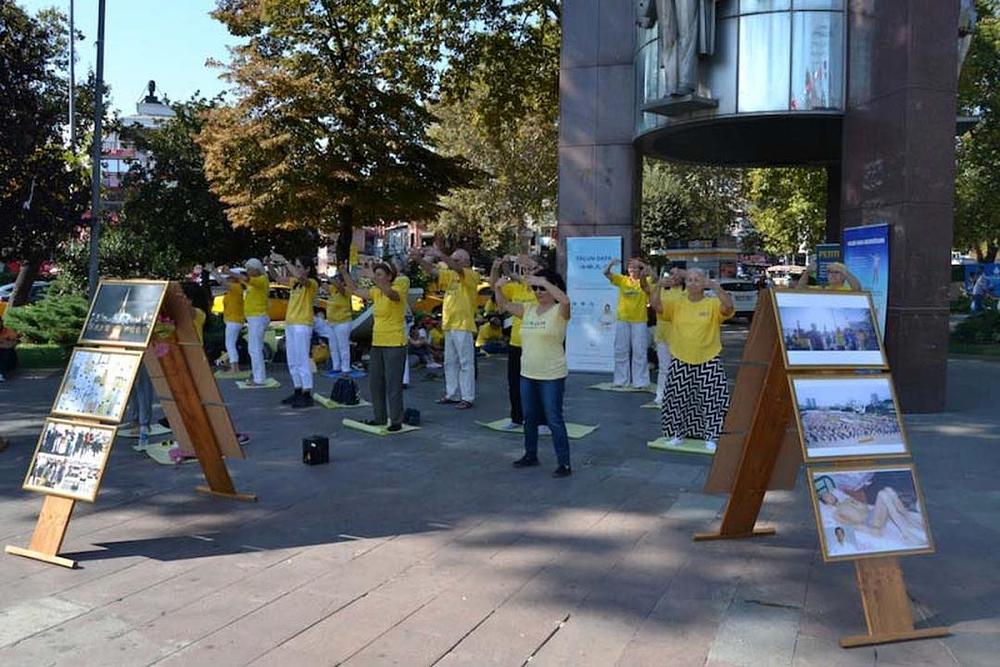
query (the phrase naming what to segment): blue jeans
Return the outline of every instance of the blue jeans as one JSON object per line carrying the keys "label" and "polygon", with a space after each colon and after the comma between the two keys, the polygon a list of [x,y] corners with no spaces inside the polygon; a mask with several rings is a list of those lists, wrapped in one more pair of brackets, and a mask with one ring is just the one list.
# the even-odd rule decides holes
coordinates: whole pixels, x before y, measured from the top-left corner
{"label": "blue jeans", "polygon": [[570,453],[568,437],[563,414],[563,401],[565,389],[565,378],[554,380],[534,380],[522,376],[519,381],[524,414],[525,454],[530,457],[537,457],[538,441],[538,425],[546,422],[550,430],[557,459],[559,465],[570,467]]}

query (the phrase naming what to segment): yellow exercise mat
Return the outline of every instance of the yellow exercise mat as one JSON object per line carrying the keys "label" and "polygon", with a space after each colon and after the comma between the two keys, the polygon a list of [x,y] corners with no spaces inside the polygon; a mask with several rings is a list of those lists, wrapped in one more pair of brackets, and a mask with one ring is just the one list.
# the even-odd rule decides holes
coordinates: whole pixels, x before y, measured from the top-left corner
{"label": "yellow exercise mat", "polygon": [[641,406],[641,408],[646,409],[660,409],[661,406],[657,405],[655,401],[651,401],[647,403],[646,403]]}
{"label": "yellow exercise mat", "polygon": [[419,427],[411,426],[404,423],[399,431],[391,432],[387,430],[387,426],[375,426],[366,424],[360,421],[344,418],[341,423],[346,427],[372,434],[381,436],[390,435],[397,435],[421,429]]}
{"label": "yellow exercise mat", "polygon": [[217,379],[222,379],[245,380],[251,378],[251,371],[239,371],[235,372],[219,370],[214,373],[214,377]]}
{"label": "yellow exercise mat", "polygon": [[168,440],[157,443],[153,443],[146,446],[142,451],[157,463],[163,465],[175,465],[188,462],[196,461],[196,458],[188,457],[182,457],[174,458],[171,454],[171,450],[179,447],[175,441],[171,440]]}
{"label": "yellow exercise mat", "polygon": [[604,382],[588,386],[591,389],[606,391],[625,393],[639,393],[646,392],[655,394],[656,390],[654,386],[650,385],[644,388],[637,388],[630,386],[616,386],[609,382]]}
{"label": "yellow exercise mat", "polygon": [[689,453],[714,456],[715,451],[706,449],[704,440],[684,439],[679,443],[675,445],[669,444],[669,438],[662,437],[646,443],[649,448],[685,453]]}
{"label": "yellow exercise mat", "polygon": [[[523,426],[519,426],[515,428],[508,428],[509,420],[505,418],[489,422],[476,421],[476,423],[489,429],[501,432],[522,435],[524,434]],[[581,439],[592,433],[598,429],[600,425],[586,425],[567,422],[566,426],[569,439]]]}
{"label": "yellow exercise mat", "polygon": [[[151,425],[148,437],[151,438],[162,436],[173,432],[170,428],[165,427],[158,423]],[[118,437],[136,439],[139,437],[139,426],[127,429],[120,429],[117,433]]]}
{"label": "yellow exercise mat", "polygon": [[265,389],[278,388],[281,386],[280,382],[273,378],[267,378],[263,384],[257,386],[248,380],[244,381],[237,380],[235,384],[239,389]]}
{"label": "yellow exercise mat", "polygon": [[342,404],[335,401],[327,397],[313,394],[313,398],[316,403],[328,409],[350,409],[371,406],[371,403],[361,400],[356,404],[352,405]]}

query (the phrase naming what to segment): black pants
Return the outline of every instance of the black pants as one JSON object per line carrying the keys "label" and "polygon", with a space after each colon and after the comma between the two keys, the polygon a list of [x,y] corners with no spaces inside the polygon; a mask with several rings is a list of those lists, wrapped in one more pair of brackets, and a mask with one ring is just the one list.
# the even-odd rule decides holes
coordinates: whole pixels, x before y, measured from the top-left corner
{"label": "black pants", "polygon": [[[524,424],[524,418],[521,395],[521,363],[522,347],[511,345],[508,347],[507,366],[507,375],[510,409],[510,420],[515,423]],[[538,425],[548,425],[543,412],[539,417]]]}
{"label": "black pants", "polygon": [[17,365],[17,358],[16,351],[12,348],[0,348],[0,374],[6,374],[13,370]]}

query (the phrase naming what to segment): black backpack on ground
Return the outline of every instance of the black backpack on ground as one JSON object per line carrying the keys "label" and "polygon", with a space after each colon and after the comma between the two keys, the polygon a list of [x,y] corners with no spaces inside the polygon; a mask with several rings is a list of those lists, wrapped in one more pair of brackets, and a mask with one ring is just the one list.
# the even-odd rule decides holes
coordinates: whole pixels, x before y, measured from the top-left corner
{"label": "black backpack on ground", "polygon": [[421,416],[419,410],[412,408],[408,408],[404,410],[403,419],[403,423],[412,426],[419,426],[421,422]]}
{"label": "black backpack on ground", "polygon": [[351,378],[339,378],[334,383],[330,397],[332,401],[344,405],[357,405],[360,401],[357,384]]}

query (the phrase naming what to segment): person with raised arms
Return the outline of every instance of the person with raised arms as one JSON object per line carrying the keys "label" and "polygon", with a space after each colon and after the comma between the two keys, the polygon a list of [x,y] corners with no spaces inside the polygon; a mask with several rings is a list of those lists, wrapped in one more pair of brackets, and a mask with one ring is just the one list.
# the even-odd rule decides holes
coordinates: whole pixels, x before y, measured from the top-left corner
{"label": "person with raised arms", "polygon": [[612,268],[621,260],[612,260],[602,272],[619,291],[614,346],[614,367],[613,386],[618,387],[632,386],[637,389],[645,389],[649,384],[649,374],[647,354],[648,344],[647,305],[647,294],[642,284],[652,277],[648,268],[638,257],[628,261],[627,275],[612,273]]}
{"label": "person with raised arms", "polygon": [[[655,342],[658,362],[656,392],[654,402],[657,407],[662,407],[666,390],[669,367],[672,357],[670,351],[670,321],[660,312],[656,312]],[[653,303],[653,292],[657,291],[660,301],[664,301],[685,296],[684,287],[684,270],[675,266],[663,274],[657,283],[644,282],[643,287],[650,296],[650,303]]]}
{"label": "person with raised arms", "polygon": [[347,285],[345,274],[347,274],[346,267],[338,267],[338,272],[329,283],[329,292],[326,309],[326,319],[332,335],[328,339],[331,357],[331,370],[345,375],[350,373],[351,369],[350,340],[352,325],[352,315],[351,292]]}
{"label": "person with raised arms", "polygon": [[246,288],[243,297],[243,311],[247,327],[248,354],[251,361],[252,385],[262,386],[267,382],[264,352],[264,337],[270,323],[268,313],[269,279],[262,261],[252,257],[244,263],[244,272],[237,273],[225,267],[220,268],[219,272],[228,278],[238,281]]}
{"label": "person with raised arms", "polygon": [[359,288],[345,264],[338,268],[349,292],[373,303],[373,329],[369,371],[370,389],[374,412],[373,419],[365,422],[370,425],[385,426],[388,420],[387,430],[391,432],[399,431],[402,427],[404,409],[403,396],[404,372],[407,350],[407,337],[405,319],[408,293],[410,284],[409,278],[397,274],[396,270],[390,263],[378,263],[364,273],[372,281],[372,288]]}
{"label": "person with raised arms", "polygon": [[[734,300],[716,281],[708,279],[702,269],[693,268],[686,271],[686,297],[662,299],[660,290],[652,290],[651,299],[654,309],[670,322],[670,350],[672,357],[669,368],[665,396],[661,409],[661,426],[671,445],[677,445],[687,436],[704,439],[707,451],[715,451],[729,402],[729,392],[725,370],[721,358],[721,324],[735,314]],[[705,294],[710,288],[716,296]]]}
{"label": "person with raised arms", "polygon": [[565,350],[567,324],[571,316],[571,302],[565,291],[565,283],[560,274],[547,269],[542,269],[525,278],[538,303],[517,303],[509,301],[499,286],[494,289],[495,298],[501,309],[521,319],[521,344],[522,348],[520,390],[524,411],[524,455],[512,464],[519,468],[536,466],[540,463],[537,454],[538,446],[539,423],[544,419],[551,433],[558,464],[552,475],[557,478],[571,475],[570,447],[563,411],[566,378],[568,374]]}
{"label": "person with raised arms", "polygon": [[825,285],[810,286],[808,282],[810,274],[817,274],[817,268],[815,263],[810,263],[806,270],[801,274],[796,286],[797,289],[823,289],[835,291],[858,291],[862,289],[859,279],[849,271],[846,265],[840,262],[832,262],[827,265],[827,281]]}
{"label": "person with raised arms", "polygon": [[315,403],[312,397],[313,377],[310,361],[311,355],[311,341],[314,321],[313,304],[318,291],[318,282],[315,277],[314,263],[311,258],[302,256],[288,266],[289,276],[284,280],[291,290],[286,316],[285,337],[287,364],[294,388],[294,393],[281,401],[295,409],[312,407]]}
{"label": "person with raised arms", "polygon": [[[522,304],[537,304],[537,300],[531,287],[525,280],[525,276],[531,275],[540,267],[534,259],[526,255],[522,256],[508,255],[495,260],[491,268],[490,283],[492,288],[501,290],[508,302]],[[515,430],[522,427],[524,422],[523,409],[520,391],[522,350],[520,333],[522,324],[520,316],[512,316],[511,330],[507,358],[507,378],[510,409],[508,429]]]}
{"label": "person with raised arms", "polygon": [[[434,247],[422,249],[416,248],[411,251],[411,258],[433,277],[445,292],[442,310],[442,320],[445,337],[445,395],[436,402],[443,404],[454,404],[457,409],[468,409],[473,407],[476,395],[475,358],[475,337],[477,329],[475,318],[478,287],[480,276],[472,267],[469,252],[458,248],[449,257]],[[444,263],[447,268],[440,268],[427,258]]]}

